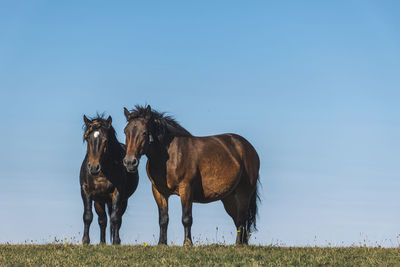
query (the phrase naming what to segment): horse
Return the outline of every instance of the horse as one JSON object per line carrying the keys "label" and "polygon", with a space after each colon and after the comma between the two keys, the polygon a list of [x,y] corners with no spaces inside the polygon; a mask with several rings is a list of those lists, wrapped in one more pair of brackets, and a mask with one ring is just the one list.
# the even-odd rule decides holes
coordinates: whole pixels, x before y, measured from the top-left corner
{"label": "horse", "polygon": [[100,243],[105,243],[105,233],[107,225],[107,217],[105,205],[107,205],[110,221],[110,239],[113,244],[120,244],[119,228],[121,227],[122,217],[127,207],[128,199],[136,190],[138,183],[139,177],[137,172],[127,172],[123,164],[123,158],[126,152],[125,145],[120,143],[117,139],[115,131],[111,124],[112,120],[111,115],[106,120],[101,114],[94,118],[88,119],[84,114],[84,134],[83,138],[87,145],[87,151],[80,170],[80,179],[81,195],[84,207],[83,219],[84,223],[84,231],[82,241],[83,244],[90,244],[89,231],[90,225],[93,219],[92,206],[93,201],[95,209],[98,216],[98,221],[100,229]]}
{"label": "horse", "polygon": [[236,244],[248,244],[249,234],[256,229],[257,203],[259,202],[258,187],[260,160],[255,149],[245,138],[232,133],[201,137],[194,136],[171,117],[147,107],[136,105],[134,109],[130,111],[124,107],[124,112],[127,122],[125,129],[127,151],[123,161],[128,172],[136,172],[142,155],[147,155],[147,174],[152,184],[152,190],[154,198],[158,206],[160,234],[158,245],[167,244],[167,229],[169,220],[168,209],[168,198],[172,195],[180,196],[182,211],[182,223],[184,227],[184,245],[192,245],[191,231],[192,221],[192,202],[205,203],[221,200],[227,213],[231,216],[237,229]]}

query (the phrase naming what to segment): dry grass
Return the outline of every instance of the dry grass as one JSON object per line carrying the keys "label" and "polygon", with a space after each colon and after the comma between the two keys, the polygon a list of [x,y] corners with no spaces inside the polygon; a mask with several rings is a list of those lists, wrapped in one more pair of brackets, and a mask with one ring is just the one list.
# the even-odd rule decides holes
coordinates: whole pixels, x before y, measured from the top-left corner
{"label": "dry grass", "polygon": [[243,247],[214,245],[208,246],[183,247],[169,246],[110,246],[96,245],[92,246],[51,244],[52,245],[0,245],[0,266],[160,266],[267,266],[388,266],[400,266],[400,249],[394,248],[379,248],[357,247],[340,248],[296,247],[291,248],[270,246],[251,246]]}

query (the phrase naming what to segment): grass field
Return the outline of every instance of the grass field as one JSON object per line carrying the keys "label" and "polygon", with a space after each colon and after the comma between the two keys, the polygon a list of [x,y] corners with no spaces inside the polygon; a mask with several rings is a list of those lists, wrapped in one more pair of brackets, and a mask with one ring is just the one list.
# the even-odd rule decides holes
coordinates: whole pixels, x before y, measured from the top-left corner
{"label": "grass field", "polygon": [[161,265],[168,266],[288,266],[400,266],[400,249],[394,248],[379,248],[357,247],[338,248],[298,247],[293,248],[269,246],[254,246],[242,247],[213,245],[209,246],[182,247],[150,246],[108,246],[96,245],[92,246],[72,245],[0,245],[0,266],[157,266]]}

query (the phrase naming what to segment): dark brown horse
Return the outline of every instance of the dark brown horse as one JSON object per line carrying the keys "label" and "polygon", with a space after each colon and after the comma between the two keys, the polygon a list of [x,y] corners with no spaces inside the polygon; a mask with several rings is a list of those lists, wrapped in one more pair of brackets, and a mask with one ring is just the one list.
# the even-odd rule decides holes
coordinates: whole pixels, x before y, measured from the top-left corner
{"label": "dark brown horse", "polygon": [[110,218],[110,238],[113,244],[120,244],[119,230],[122,222],[122,216],[126,210],[128,199],[134,192],[137,188],[139,176],[137,172],[127,172],[122,162],[126,152],[125,145],[119,143],[116,137],[114,129],[111,124],[113,118],[109,117],[106,121],[101,115],[91,120],[84,116],[85,128],[84,139],[87,143],[87,153],[81,167],[80,174],[80,178],[81,194],[84,206],[84,212],[83,216],[84,226],[84,232],[82,242],[84,244],[90,244],[89,229],[93,218],[92,207],[92,202],[94,201],[95,210],[98,215],[98,221],[100,228],[100,243],[105,243],[105,231],[107,224],[107,218],[105,205],[107,205]]}
{"label": "dark brown horse", "polygon": [[124,108],[124,112],[128,122],[125,128],[127,151],[123,162],[129,172],[136,172],[141,155],[147,155],[147,174],[152,183],[152,191],[158,206],[160,231],[159,244],[167,244],[168,208],[168,197],[174,194],[180,196],[182,207],[182,222],[185,230],[184,245],[191,245],[192,207],[192,202],[208,203],[214,201],[221,200],[227,213],[232,217],[237,229],[237,235],[236,244],[247,244],[249,235],[256,225],[257,204],[258,198],[257,189],[260,164],[258,154],[250,143],[241,136],[234,134],[226,134],[204,137],[197,137],[193,136],[170,117],[152,110],[150,106],[145,107],[137,106],[131,112]]}

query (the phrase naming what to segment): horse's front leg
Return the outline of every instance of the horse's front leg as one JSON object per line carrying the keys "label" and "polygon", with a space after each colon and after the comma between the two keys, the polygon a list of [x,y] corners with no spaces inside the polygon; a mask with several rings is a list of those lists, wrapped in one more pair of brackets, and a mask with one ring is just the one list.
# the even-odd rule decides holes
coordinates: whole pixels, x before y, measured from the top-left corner
{"label": "horse's front leg", "polygon": [[167,231],[169,219],[168,210],[168,197],[166,197],[159,192],[153,185],[152,187],[153,195],[156,202],[158,206],[159,215],[159,219],[160,233],[158,245],[167,245]]}
{"label": "horse's front leg", "polygon": [[89,232],[90,226],[91,223],[93,219],[92,206],[92,201],[90,197],[87,193],[85,189],[84,184],[81,188],[81,194],[83,202],[84,208],[83,218],[84,224],[84,231],[82,240],[82,244],[90,244]]}
{"label": "horse's front leg", "polygon": [[186,186],[184,186],[180,188],[179,192],[181,200],[182,208],[182,223],[184,227],[185,236],[184,239],[184,246],[189,246],[193,245],[191,236],[192,216],[192,194],[190,185]]}
{"label": "horse's front leg", "polygon": [[95,200],[94,207],[95,205],[95,210],[98,216],[98,222],[100,229],[100,243],[105,243],[105,235],[107,224],[107,218],[105,208],[105,203],[96,202]]}
{"label": "horse's front leg", "polygon": [[111,226],[111,235],[112,243],[115,245],[119,245],[121,242],[119,235],[119,230],[121,226],[122,220],[122,204],[121,197],[120,193],[117,191],[113,194],[112,199],[112,210],[110,218]]}

